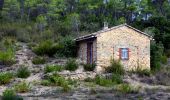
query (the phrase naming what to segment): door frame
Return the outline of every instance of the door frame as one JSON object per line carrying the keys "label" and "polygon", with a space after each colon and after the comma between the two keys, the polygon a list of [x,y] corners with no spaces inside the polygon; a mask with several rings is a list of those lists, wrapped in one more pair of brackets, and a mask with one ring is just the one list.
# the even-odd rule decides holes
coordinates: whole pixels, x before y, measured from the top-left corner
{"label": "door frame", "polygon": [[87,62],[88,64],[92,64],[93,62],[93,42],[87,42]]}

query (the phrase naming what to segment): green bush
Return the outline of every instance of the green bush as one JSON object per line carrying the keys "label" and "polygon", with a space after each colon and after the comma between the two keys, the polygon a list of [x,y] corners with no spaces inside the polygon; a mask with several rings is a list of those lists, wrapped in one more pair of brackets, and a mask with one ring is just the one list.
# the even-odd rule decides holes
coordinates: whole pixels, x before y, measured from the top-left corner
{"label": "green bush", "polygon": [[96,76],[95,81],[95,83],[101,86],[110,86],[114,85],[112,81],[113,80],[108,79],[98,76]]}
{"label": "green bush", "polygon": [[32,63],[36,65],[41,64],[45,64],[46,60],[44,57],[36,57],[32,59]]}
{"label": "green bush", "polygon": [[41,84],[47,86],[59,86],[63,87],[63,91],[66,92],[70,90],[72,88],[68,85],[70,84],[69,81],[70,80],[67,80],[63,77],[55,73],[55,74],[49,76],[44,80],[43,80]]}
{"label": "green bush", "polygon": [[94,63],[90,64],[83,64],[84,70],[87,71],[94,71],[96,64]]}
{"label": "green bush", "polygon": [[31,73],[28,68],[28,67],[21,66],[17,71],[17,77],[20,78],[25,78],[29,77]]}
{"label": "green bush", "polygon": [[8,72],[1,72],[0,75],[0,85],[4,84],[8,84],[11,80],[13,78],[13,74]]}
{"label": "green bush", "polygon": [[78,65],[75,59],[69,59],[66,63],[65,68],[66,70],[75,71],[78,67]]}
{"label": "green bush", "polygon": [[3,92],[2,99],[3,100],[23,100],[23,98],[16,95],[15,91],[11,89],[7,89]]}
{"label": "green bush", "polygon": [[15,63],[15,55],[13,50],[11,49],[6,50],[8,51],[0,51],[0,63],[4,65],[11,65]]}
{"label": "green bush", "polygon": [[121,75],[124,74],[124,70],[122,65],[121,65],[120,61],[119,61],[112,59],[111,61],[111,65],[106,68],[105,71],[108,73],[112,73]]}
{"label": "green bush", "polygon": [[112,82],[115,84],[119,84],[123,83],[123,80],[121,75],[117,74],[113,74],[112,77]]}
{"label": "green bush", "polygon": [[44,72],[47,73],[54,72],[55,71],[59,72],[63,70],[63,67],[59,65],[48,65],[44,68]]}
{"label": "green bush", "polygon": [[57,51],[61,48],[63,48],[59,46],[61,45],[56,44],[49,40],[45,40],[47,41],[40,42],[37,46],[33,47],[33,52],[34,52],[38,55],[43,55],[54,56],[52,55],[56,54]]}
{"label": "green bush", "polygon": [[29,91],[30,91],[31,87],[29,83],[23,82],[20,83],[15,85],[14,88],[16,92],[21,93],[25,93]]}
{"label": "green bush", "polygon": [[167,64],[168,60],[167,56],[163,55],[161,58],[162,65],[163,64]]}
{"label": "green bush", "polygon": [[139,75],[140,76],[150,76],[151,75],[151,71],[150,71],[147,69],[141,69],[141,67],[139,67],[135,70],[132,70],[131,73],[134,73]]}
{"label": "green bush", "polygon": [[41,85],[46,86],[50,86],[51,84],[52,83],[48,80],[42,80],[41,83]]}
{"label": "green bush", "polygon": [[72,37],[68,36],[66,37],[62,37],[62,38],[59,42],[60,48],[58,52],[57,52],[59,56],[70,57],[76,57],[76,52],[77,54],[76,49],[76,43]]}
{"label": "green bush", "polygon": [[117,90],[123,93],[132,93],[137,92],[139,91],[128,84],[124,83],[125,84],[119,84],[121,85],[117,86]]}

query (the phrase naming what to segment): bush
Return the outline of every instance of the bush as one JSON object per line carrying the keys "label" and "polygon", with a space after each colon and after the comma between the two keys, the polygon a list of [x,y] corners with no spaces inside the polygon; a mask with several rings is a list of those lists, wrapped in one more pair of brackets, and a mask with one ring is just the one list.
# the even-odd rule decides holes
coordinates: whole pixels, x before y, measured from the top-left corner
{"label": "bush", "polygon": [[34,59],[33,57],[32,63],[37,65],[40,64],[45,64],[46,60],[44,57],[35,57]]}
{"label": "bush", "polygon": [[96,64],[94,63],[90,64],[83,64],[84,70],[87,71],[94,71]]}
{"label": "bush", "polygon": [[41,83],[41,85],[46,86],[50,86],[51,84],[52,83],[48,80],[42,80]]}
{"label": "bush", "polygon": [[13,77],[13,74],[8,72],[1,72],[0,75],[0,85],[9,83]]}
{"label": "bush", "polygon": [[110,86],[114,85],[112,81],[113,80],[108,79],[98,76],[96,76],[95,81],[96,84],[103,86]]}
{"label": "bush", "polygon": [[67,92],[68,91],[72,88],[69,86],[69,84],[68,80],[67,80],[63,77],[55,73],[55,74],[49,76],[44,80],[43,80],[41,84],[47,86],[45,85],[49,86],[50,85],[55,86],[59,86],[63,87],[63,91]]}
{"label": "bush", "polygon": [[162,65],[163,64],[167,64],[168,60],[167,56],[163,55],[161,58]]}
{"label": "bush", "polygon": [[59,72],[63,70],[63,67],[59,65],[47,65],[44,70],[45,73],[48,73],[56,71]]}
{"label": "bush", "polygon": [[25,78],[29,77],[31,73],[28,68],[28,67],[21,66],[17,71],[17,77],[20,78]]}
{"label": "bush", "polygon": [[114,84],[119,84],[123,83],[123,80],[121,75],[117,74],[113,74],[112,76],[112,80]]}
{"label": "bush", "polygon": [[121,65],[120,61],[117,61],[113,59],[111,61],[111,65],[106,68],[105,71],[108,73],[112,73],[121,75],[124,74],[124,70],[122,65]]}
{"label": "bush", "polygon": [[138,92],[138,90],[134,88],[131,88],[133,87],[128,84],[124,83],[125,84],[119,84],[121,85],[117,86],[117,90],[123,93],[131,93]]}
{"label": "bush", "polygon": [[139,66],[135,71],[133,70],[130,72],[133,73],[138,74],[140,76],[150,76],[151,75],[151,71],[150,71],[146,69],[141,69]]}
{"label": "bush", "polygon": [[69,36],[65,37],[63,37],[60,41],[59,43],[60,47],[59,51],[57,52],[59,56],[70,57],[76,57],[76,52],[77,54],[76,49],[76,44],[73,38]]}
{"label": "bush", "polygon": [[69,59],[66,63],[65,68],[66,70],[75,71],[78,67],[78,65],[75,59]]}
{"label": "bush", "polygon": [[15,91],[11,89],[7,89],[3,92],[2,99],[3,100],[23,100],[23,98],[16,95]]}
{"label": "bush", "polygon": [[0,63],[4,65],[11,65],[15,63],[15,57],[14,59],[15,55],[14,57],[14,51],[11,49],[6,50],[8,51],[0,51]]}
{"label": "bush", "polygon": [[52,55],[56,54],[57,51],[59,51],[57,50],[61,48],[60,45],[56,44],[49,40],[41,42],[37,45],[38,46],[33,47],[33,52],[34,52],[38,55],[43,55],[54,56]]}
{"label": "bush", "polygon": [[14,88],[16,91],[16,92],[20,93],[24,93],[30,91],[31,87],[30,84],[29,84],[25,82],[21,82],[21,83],[15,85]]}

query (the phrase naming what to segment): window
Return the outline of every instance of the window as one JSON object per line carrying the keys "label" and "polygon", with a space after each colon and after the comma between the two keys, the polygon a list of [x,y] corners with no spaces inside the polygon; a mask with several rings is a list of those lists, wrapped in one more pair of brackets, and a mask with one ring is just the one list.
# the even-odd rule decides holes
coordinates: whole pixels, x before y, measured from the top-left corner
{"label": "window", "polygon": [[120,59],[124,60],[128,60],[129,58],[129,48],[121,48],[120,51]]}

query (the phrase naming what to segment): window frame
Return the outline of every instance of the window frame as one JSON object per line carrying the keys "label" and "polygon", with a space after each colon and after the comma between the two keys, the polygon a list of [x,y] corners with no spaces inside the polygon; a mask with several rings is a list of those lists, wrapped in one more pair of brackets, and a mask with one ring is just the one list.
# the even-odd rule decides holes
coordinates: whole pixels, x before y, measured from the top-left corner
{"label": "window frame", "polygon": [[[129,60],[129,48],[120,48],[119,54],[120,53],[120,58],[121,60]],[[125,56],[125,55],[127,55]],[[127,57],[126,56],[127,56]]]}

